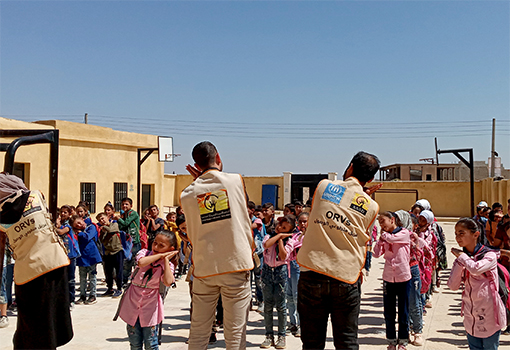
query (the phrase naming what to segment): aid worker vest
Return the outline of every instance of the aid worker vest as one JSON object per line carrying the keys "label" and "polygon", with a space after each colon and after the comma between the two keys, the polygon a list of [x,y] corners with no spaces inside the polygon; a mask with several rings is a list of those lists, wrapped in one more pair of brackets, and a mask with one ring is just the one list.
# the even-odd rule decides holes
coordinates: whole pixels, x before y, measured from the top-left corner
{"label": "aid worker vest", "polygon": [[198,178],[181,193],[180,201],[186,217],[187,231],[192,247],[193,275],[200,278],[241,271],[251,270],[253,266],[252,248],[253,244],[251,221],[248,215],[246,195],[242,178],[239,174],[230,174],[221,172],[217,170],[208,170]]}
{"label": "aid worker vest", "polygon": [[297,263],[305,268],[331,277],[350,284],[355,283],[358,279],[365,262],[366,250],[366,245],[370,237],[368,231],[371,227],[377,215],[379,208],[378,204],[366,194],[356,178],[351,177],[344,181],[339,180],[335,181],[324,180],[320,182],[315,192],[307,229],[304,237],[302,246],[297,256]]}
{"label": "aid worker vest", "polygon": [[69,260],[66,253],[64,244],[57,234],[51,221],[46,202],[42,195],[39,191],[31,191],[24,210],[20,220],[8,227],[6,231],[15,261],[14,270],[14,280],[17,285],[22,285],[46,273],[61,267],[69,265]]}

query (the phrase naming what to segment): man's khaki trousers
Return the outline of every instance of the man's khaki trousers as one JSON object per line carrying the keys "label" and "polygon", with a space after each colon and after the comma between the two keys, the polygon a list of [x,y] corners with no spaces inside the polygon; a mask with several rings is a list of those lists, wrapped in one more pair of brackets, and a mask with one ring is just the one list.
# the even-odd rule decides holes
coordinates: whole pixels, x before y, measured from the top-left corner
{"label": "man's khaki trousers", "polygon": [[251,296],[249,271],[244,271],[203,278],[194,278],[193,283],[192,297],[193,309],[191,324],[189,343],[188,350],[203,350],[207,349],[215,316],[215,312],[219,295],[221,294],[224,311],[224,332],[226,347],[227,350],[241,350],[246,349],[246,327],[251,300]]}

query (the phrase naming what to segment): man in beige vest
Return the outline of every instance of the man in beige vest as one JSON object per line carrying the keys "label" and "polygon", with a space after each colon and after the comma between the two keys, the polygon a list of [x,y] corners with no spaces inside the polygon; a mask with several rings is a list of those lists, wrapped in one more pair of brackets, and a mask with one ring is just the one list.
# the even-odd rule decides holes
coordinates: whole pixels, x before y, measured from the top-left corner
{"label": "man in beige vest", "polygon": [[[324,349],[328,319],[331,313],[335,349],[359,349],[357,337],[361,292],[361,271],[364,265],[369,234],[380,207],[364,190],[365,184],[372,181],[380,166],[379,160],[376,156],[360,151],[353,158],[343,176],[343,180],[332,181],[324,180],[319,183],[314,195],[307,231],[301,248],[297,256],[297,261],[301,268],[300,279],[298,283],[298,310],[301,322],[303,349]],[[381,186],[375,186],[367,191],[372,193]]]}
{"label": "man in beige vest", "polygon": [[187,165],[187,169],[195,179],[181,194],[181,205],[186,216],[187,233],[193,248],[193,282],[192,299],[193,307],[189,343],[189,350],[203,350],[207,349],[215,314],[218,299],[221,294],[224,311],[224,329],[226,349],[246,349],[246,325],[251,299],[249,274],[253,266],[253,240],[251,230],[251,224],[247,209],[247,198],[242,177],[238,174],[229,174],[222,172],[223,164],[215,146],[207,140],[196,145],[191,153],[196,166]]}

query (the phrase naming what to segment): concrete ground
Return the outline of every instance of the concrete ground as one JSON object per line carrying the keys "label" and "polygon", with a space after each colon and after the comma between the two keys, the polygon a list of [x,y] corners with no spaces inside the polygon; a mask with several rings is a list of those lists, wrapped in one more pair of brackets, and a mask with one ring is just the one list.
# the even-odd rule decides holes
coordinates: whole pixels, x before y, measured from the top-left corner
{"label": "concrete ground", "polygon": [[[79,305],[75,307],[72,316],[75,335],[71,342],[60,348],[71,350],[113,349],[129,349],[125,323],[121,320],[112,321],[119,299],[99,298],[96,305]],[[408,349],[467,349],[467,341],[460,314],[461,292],[449,290],[445,285],[449,274],[448,270],[441,273],[443,283],[440,293],[434,295],[432,300],[433,306],[424,318],[424,332],[425,344],[421,347],[408,346]],[[363,292],[359,324],[359,337],[360,349],[375,350],[386,349],[385,330],[382,296],[382,271],[384,263],[383,258],[373,259],[372,268],[362,287]],[[165,319],[163,324],[162,349],[182,350],[187,349],[186,341],[189,333],[189,303],[188,286],[185,281],[177,281],[177,288],[170,291],[165,304]],[[264,338],[264,328],[262,316],[253,310],[249,316],[247,335],[248,348],[257,349]],[[9,317],[10,326],[0,330],[0,350],[12,349],[12,337],[15,330],[16,316],[11,313]],[[440,222],[446,234],[448,249],[456,244],[454,237],[454,221],[446,219]],[[287,339],[287,349],[301,349],[301,340],[290,335]],[[224,349],[223,332],[219,331],[217,343],[209,346],[210,349]],[[510,349],[510,336],[502,335],[499,349]],[[331,333],[331,327],[329,327],[326,349],[334,349]],[[98,285],[98,294],[105,291],[105,285]],[[453,255],[448,253],[449,266],[453,261]],[[98,268],[101,276],[102,269]]]}

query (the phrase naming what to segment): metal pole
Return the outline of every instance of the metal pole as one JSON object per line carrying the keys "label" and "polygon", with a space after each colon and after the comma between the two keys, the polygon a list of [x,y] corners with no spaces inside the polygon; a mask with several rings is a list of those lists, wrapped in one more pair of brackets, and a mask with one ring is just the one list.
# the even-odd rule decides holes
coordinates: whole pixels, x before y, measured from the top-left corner
{"label": "metal pole", "polygon": [[57,214],[58,198],[58,178],[59,156],[59,130],[53,130],[53,141],[50,145],[50,175],[49,194],[50,192],[49,205],[51,214],[53,220],[56,220],[58,216]]}
{"label": "metal pole", "polygon": [[439,165],[438,154],[437,139],[437,137],[435,137],[434,140],[435,140],[435,144],[436,158],[436,165]]}
{"label": "metal pole", "polygon": [[141,214],[141,165],[142,165],[140,161],[141,159],[141,154],[142,150],[138,148],[137,153],[137,211],[140,216]]}
{"label": "metal pole", "polygon": [[494,117],[492,120],[492,139],[491,156],[491,160],[490,177],[493,178],[494,178],[495,174],[495,128],[496,120]]}
{"label": "metal pole", "polygon": [[473,153],[473,149],[470,149],[469,152],[470,173],[470,189],[471,209],[471,217],[474,217],[475,213],[475,209],[474,188],[474,164]]}
{"label": "metal pole", "polygon": [[[158,150],[158,148],[138,148],[137,151],[137,211],[140,216],[141,216],[141,209],[142,211],[141,204],[141,167],[142,165],[153,152]],[[141,158],[141,152],[143,151],[147,151],[147,152],[143,158]]]}
{"label": "metal pole", "polygon": [[85,113],[84,119],[84,123],[87,124],[88,124],[88,113]]}

